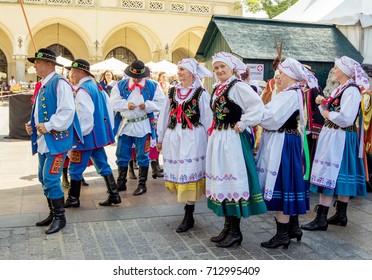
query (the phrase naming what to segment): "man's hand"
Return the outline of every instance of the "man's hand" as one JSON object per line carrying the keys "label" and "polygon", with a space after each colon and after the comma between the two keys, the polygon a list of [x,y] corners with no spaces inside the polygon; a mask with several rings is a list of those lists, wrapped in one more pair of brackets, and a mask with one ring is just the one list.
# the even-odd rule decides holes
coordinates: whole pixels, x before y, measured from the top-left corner
{"label": "man's hand", "polygon": [[130,110],[134,110],[137,106],[132,102],[128,102],[128,109]]}
{"label": "man's hand", "polygon": [[146,106],[147,105],[143,102],[144,103],[141,103],[137,106],[142,110],[144,110]]}
{"label": "man's hand", "polygon": [[42,135],[47,133],[48,132],[45,127],[44,123],[38,123],[40,124],[36,125],[36,128],[39,133],[42,134]]}
{"label": "man's hand", "polygon": [[25,123],[25,128],[28,135],[32,135],[33,134],[33,130],[31,125],[29,123]]}

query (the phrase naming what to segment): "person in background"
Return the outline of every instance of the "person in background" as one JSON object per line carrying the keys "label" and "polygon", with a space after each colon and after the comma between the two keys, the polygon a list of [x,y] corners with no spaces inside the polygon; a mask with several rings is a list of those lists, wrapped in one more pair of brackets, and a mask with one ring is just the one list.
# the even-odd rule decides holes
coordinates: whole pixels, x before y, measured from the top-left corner
{"label": "person in background", "polygon": [[110,96],[111,90],[116,84],[115,76],[112,71],[108,70],[106,70],[101,76],[100,81],[99,83],[103,90]]}
{"label": "person in background", "polygon": [[14,76],[11,76],[11,79],[9,81],[9,86],[11,87],[15,85],[16,84],[16,80],[15,80]]}
{"label": "person in background", "polygon": [[[305,88],[303,89],[304,95],[305,106],[307,115],[306,132],[308,148],[309,148],[310,162],[312,162],[314,158],[317,142],[318,137],[322,127],[324,123],[324,119],[320,112],[318,107],[315,101],[318,96],[325,96],[322,90],[319,86],[314,88],[310,88],[305,81]],[[316,74],[316,71],[312,69],[310,65],[302,64],[306,68],[314,75]]]}
{"label": "person in background", "polygon": [[99,205],[104,206],[110,206],[113,204],[120,204],[121,200],[113,174],[112,170],[108,162],[106,153],[104,147],[115,142],[114,136],[112,128],[113,124],[113,112],[109,105],[107,94],[99,88],[93,76],[90,72],[90,64],[85,60],[81,59],[77,59],[72,62],[71,67],[65,67],[71,71],[71,76],[76,85],[75,95],[76,107],[77,112],[81,126],[84,141],[77,144],[72,150],[70,154],[70,162],[69,171],[71,179],[68,195],[64,208],[76,207],[80,207],[80,195],[82,179],[82,175],[85,170],[90,159],[92,159],[97,172],[104,178],[107,190],[108,196],[104,202],[100,202]]}
{"label": "person in background", "polygon": [[217,215],[225,218],[224,226],[220,234],[209,239],[219,247],[230,247],[236,244],[240,245],[243,239],[240,227],[241,217],[246,218],[252,215],[266,213],[266,207],[260,189],[249,134],[246,128],[258,124],[261,120],[264,109],[264,105],[256,92],[247,84],[237,78],[235,73],[246,70],[246,66],[240,59],[226,52],[219,52],[212,57],[213,70],[217,80],[212,93],[211,106],[213,113],[213,122],[208,131],[209,136],[206,157],[206,193],[208,200],[208,207]]}
{"label": "person in background", "polygon": [[309,87],[313,88],[318,86],[317,80],[303,65],[293,58],[286,58],[278,67],[281,84],[284,89],[280,92],[266,104],[260,125],[265,129],[262,135],[261,142],[256,161],[260,184],[263,191],[267,209],[275,212],[275,217],[277,232],[270,240],[260,243],[263,248],[277,248],[283,246],[286,250],[290,243],[290,239],[295,238],[300,241],[303,234],[299,226],[298,215],[305,214],[309,208],[309,192],[304,176],[305,167],[303,158],[304,152],[304,147],[303,143],[305,120],[303,97],[303,90],[304,84],[300,81],[305,80]]}
{"label": "person in background", "polygon": [[61,176],[63,163],[67,153],[82,137],[78,120],[75,113],[75,105],[72,89],[68,81],[62,76],[55,72],[55,65],[61,66],[56,61],[56,55],[52,50],[41,48],[35,53],[35,57],[27,58],[34,65],[37,75],[42,78],[36,92],[30,122],[25,124],[27,133],[31,135],[32,153],[34,154],[38,153],[39,164],[38,177],[44,191],[50,211],[48,216],[43,220],[36,223],[36,226],[48,226],[45,234],[52,234],[57,232],[64,228],[66,224],[66,220],[64,207],[64,194],[61,184]]}
{"label": "person in background", "polygon": [[168,190],[177,194],[177,201],[186,203],[184,208],[185,212],[183,220],[176,230],[178,233],[187,231],[194,226],[194,220],[193,213],[195,209],[195,204],[205,192],[205,178],[207,135],[206,131],[211,124],[213,115],[210,106],[210,96],[201,83],[201,79],[213,75],[210,71],[201,65],[193,58],[188,58],[181,60],[178,64],[178,78],[180,83],[169,90],[168,97],[161,110],[158,123],[158,142],[157,146],[159,151],[163,150],[165,183]]}
{"label": "person in background", "polygon": [[170,88],[170,84],[171,83],[167,82],[167,77],[165,72],[160,72],[158,75],[158,77],[157,81],[159,84],[161,88],[165,95],[166,94],[168,93],[169,86]]}
{"label": "person in background", "polygon": [[118,142],[116,154],[117,159],[116,162],[119,174],[118,181],[119,191],[125,191],[127,188],[126,184],[127,180],[128,164],[132,154],[132,147],[135,143],[135,149],[136,157],[139,168],[139,184],[133,195],[141,195],[147,192],[147,182],[149,166],[149,158],[150,136],[156,138],[154,122],[154,112],[159,112],[165,99],[164,94],[156,82],[145,78],[150,75],[150,69],[140,60],[136,60],[123,71],[131,78],[122,80],[112,89],[110,98],[114,112],[120,112],[122,118],[117,133],[118,137]]}
{"label": "person in background", "polygon": [[[319,203],[316,207],[316,218],[308,224],[302,225],[302,230],[317,231],[326,231],[329,224],[341,226],[346,226],[348,221],[347,216],[347,208],[350,196],[366,196],[365,172],[362,158],[363,154],[360,143],[364,139],[359,139],[356,122],[360,113],[361,99],[361,89],[369,89],[369,83],[366,74],[358,62],[346,56],[335,60],[334,73],[337,80],[340,84],[332,93],[330,98],[326,99],[319,95],[316,99],[316,103],[321,105],[320,110],[323,116],[326,120],[318,138],[318,143],[313,162],[310,180],[310,190],[315,193],[319,193]],[[336,206],[336,214],[327,220],[328,212],[333,200],[333,196],[338,196],[333,206]]]}

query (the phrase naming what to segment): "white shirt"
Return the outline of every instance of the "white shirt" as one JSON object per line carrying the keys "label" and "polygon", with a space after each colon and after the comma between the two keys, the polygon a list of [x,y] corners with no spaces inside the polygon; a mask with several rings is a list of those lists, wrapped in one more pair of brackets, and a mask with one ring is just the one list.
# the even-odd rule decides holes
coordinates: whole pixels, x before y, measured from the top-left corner
{"label": "white shirt", "polygon": [[[113,111],[120,112],[123,118],[122,122],[118,131],[118,136],[122,136],[124,134],[128,136],[135,137],[143,137],[146,135],[151,133],[151,128],[150,124],[149,119],[145,119],[141,121],[129,123],[125,123],[125,119],[129,120],[138,118],[146,116],[149,113],[155,112],[159,112],[165,99],[164,94],[158,84],[156,87],[154,96],[153,100],[148,100],[144,103],[146,104],[144,111],[137,106],[145,101],[142,95],[139,87],[135,87],[134,89],[128,97],[128,99],[124,99],[120,94],[118,85],[115,85],[112,89],[110,99]],[[137,107],[133,110],[128,110],[128,103],[130,102],[134,103]],[[134,83],[131,78],[128,83],[129,89]],[[145,79],[141,79],[140,85],[145,86]]]}

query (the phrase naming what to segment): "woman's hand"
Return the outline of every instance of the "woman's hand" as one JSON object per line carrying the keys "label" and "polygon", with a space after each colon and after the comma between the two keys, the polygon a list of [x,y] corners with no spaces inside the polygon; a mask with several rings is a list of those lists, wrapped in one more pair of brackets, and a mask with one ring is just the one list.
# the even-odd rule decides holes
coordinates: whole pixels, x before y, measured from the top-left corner
{"label": "woman's hand", "polygon": [[320,105],[323,101],[324,100],[326,99],[323,97],[324,96],[318,95],[315,100],[316,104]]}
{"label": "woman's hand", "polygon": [[328,119],[328,117],[330,113],[330,111],[328,110],[323,110],[321,114],[322,114],[322,116],[326,119]]}
{"label": "woman's hand", "polygon": [[158,152],[161,152],[162,148],[162,143],[157,143],[156,147]]}
{"label": "woman's hand", "polygon": [[25,128],[28,135],[32,135],[33,134],[33,130],[31,125],[29,123],[25,123]]}
{"label": "woman's hand", "polygon": [[235,124],[234,129],[237,133],[241,133],[242,131],[238,125],[238,124],[239,123]]}

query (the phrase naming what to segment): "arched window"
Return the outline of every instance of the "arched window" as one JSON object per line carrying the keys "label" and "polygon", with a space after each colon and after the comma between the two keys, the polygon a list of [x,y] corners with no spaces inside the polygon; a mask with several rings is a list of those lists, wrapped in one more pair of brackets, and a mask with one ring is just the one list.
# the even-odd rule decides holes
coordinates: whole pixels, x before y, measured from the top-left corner
{"label": "arched window", "polygon": [[118,47],[109,52],[105,59],[106,60],[112,57],[113,57],[125,63],[130,64],[136,60],[138,60],[137,59],[133,52],[132,52],[128,49],[124,47]]}
{"label": "arched window", "polygon": [[57,56],[61,56],[72,61],[74,60],[74,58],[72,54],[68,49],[63,46],[59,44],[54,44],[48,47],[47,48],[54,51],[55,52]]}
{"label": "arched window", "polygon": [[1,49],[0,50],[0,72],[8,74],[7,73],[7,61],[5,55]]}

